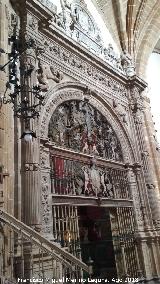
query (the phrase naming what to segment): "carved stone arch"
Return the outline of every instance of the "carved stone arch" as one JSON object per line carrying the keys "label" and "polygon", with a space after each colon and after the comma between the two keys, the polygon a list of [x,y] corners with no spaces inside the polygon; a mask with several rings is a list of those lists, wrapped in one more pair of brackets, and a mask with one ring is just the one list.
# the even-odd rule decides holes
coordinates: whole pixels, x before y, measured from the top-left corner
{"label": "carved stone arch", "polygon": [[45,104],[41,112],[40,117],[40,123],[39,136],[42,138],[48,138],[48,128],[51,117],[54,112],[59,105],[66,101],[75,100],[82,100],[85,98],[87,98],[92,106],[100,111],[100,113],[106,117],[108,122],[111,126],[116,134],[117,137],[121,145],[123,157],[125,163],[134,163],[135,161],[134,151],[129,137],[122,123],[113,109],[110,104],[95,91],[90,91],[86,92],[86,85],[81,83],[75,82],[68,82],[59,84],[55,87],[49,90],[46,95]]}

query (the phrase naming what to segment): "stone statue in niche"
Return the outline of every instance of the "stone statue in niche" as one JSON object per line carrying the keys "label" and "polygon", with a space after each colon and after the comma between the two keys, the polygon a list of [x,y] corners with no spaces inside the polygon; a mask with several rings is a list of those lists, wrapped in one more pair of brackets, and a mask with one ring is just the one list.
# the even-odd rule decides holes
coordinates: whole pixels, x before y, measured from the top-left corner
{"label": "stone statue in niche", "polygon": [[102,157],[107,159],[111,159],[119,161],[122,161],[122,153],[120,144],[116,136],[114,131],[107,121],[107,119],[96,109],[91,106],[87,100],[83,101],[69,101],[62,104],[58,107],[52,116],[49,125],[49,133],[48,135],[51,141],[55,143],[56,145],[66,147],[85,154],[89,154]]}
{"label": "stone statue in niche", "polygon": [[125,71],[127,76],[130,77],[135,75],[135,65],[132,57],[125,49],[124,51],[121,55],[121,63]]}
{"label": "stone statue in niche", "polygon": [[50,66],[43,64],[40,61],[39,63],[39,67],[37,73],[37,75],[38,83],[42,91],[48,91],[49,87],[49,84],[48,79],[51,79],[57,83],[59,83],[63,78],[63,74],[57,70],[52,66]]}
{"label": "stone statue in niche", "polygon": [[112,62],[116,59],[116,55],[114,51],[113,47],[110,43],[108,46],[109,47],[104,49],[104,53],[105,59],[111,62]]}

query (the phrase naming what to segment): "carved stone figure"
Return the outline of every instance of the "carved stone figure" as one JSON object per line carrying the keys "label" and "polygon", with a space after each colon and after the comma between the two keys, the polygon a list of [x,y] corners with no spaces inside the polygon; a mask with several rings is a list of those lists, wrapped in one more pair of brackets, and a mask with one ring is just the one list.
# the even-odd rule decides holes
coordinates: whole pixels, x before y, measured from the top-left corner
{"label": "carved stone figure", "polygon": [[93,192],[95,196],[98,196],[98,194],[101,190],[100,176],[98,168],[97,170],[94,164],[93,165],[89,170],[89,173],[90,181]]}
{"label": "carved stone figure", "polygon": [[104,117],[86,101],[82,102],[78,101],[71,101],[61,105],[60,105],[53,115],[50,122],[49,131],[49,137],[52,141],[58,145],[64,146],[86,154],[90,154],[116,160],[122,160],[121,146],[112,128]]}
{"label": "carved stone figure", "polygon": [[53,66],[49,66],[44,64],[43,65],[40,61],[39,66],[37,77],[39,84],[40,87],[42,91],[47,91],[49,88],[49,84],[48,79],[51,79],[57,83],[58,83],[62,80],[63,76],[62,72],[57,71]]}
{"label": "carved stone figure", "polygon": [[83,169],[84,175],[84,182],[85,180],[84,185],[84,194],[87,195],[93,195],[92,186],[90,181],[90,177],[88,167],[85,166],[81,169]]}
{"label": "carved stone figure", "polygon": [[131,55],[125,50],[124,51],[121,55],[121,63],[123,67],[126,72],[126,75],[130,77],[134,75],[135,75],[135,66]]}
{"label": "carved stone figure", "polygon": [[111,62],[113,62],[115,60],[116,56],[112,45],[110,44],[109,43],[108,48],[104,48],[104,53],[105,59]]}

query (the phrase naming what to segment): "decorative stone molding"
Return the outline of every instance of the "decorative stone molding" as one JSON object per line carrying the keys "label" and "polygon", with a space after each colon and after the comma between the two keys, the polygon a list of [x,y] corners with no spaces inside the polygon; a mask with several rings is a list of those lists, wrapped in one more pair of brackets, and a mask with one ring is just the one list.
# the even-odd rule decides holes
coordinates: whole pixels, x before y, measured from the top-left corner
{"label": "decorative stone molding", "polygon": [[32,30],[37,31],[38,31],[38,21],[34,16],[30,15],[28,15],[27,20],[27,24]]}
{"label": "decorative stone molding", "polygon": [[8,16],[7,15],[8,19],[8,37],[10,38],[13,34],[13,32],[16,26],[18,27],[18,18],[17,14],[13,13],[9,13],[9,10],[7,14]]}
{"label": "decorative stone molding", "polygon": [[24,166],[24,170],[27,171],[38,171],[39,169],[39,164],[37,163],[25,163]]}
{"label": "decorative stone molding", "polygon": [[74,72],[84,77],[88,80],[92,80],[93,82],[106,89],[107,92],[111,92],[120,97],[126,99],[127,95],[127,89],[124,84],[115,80],[106,74],[105,75],[105,70],[104,68],[104,72],[99,70],[94,66],[85,60],[81,58],[81,55],[76,55],[72,52],[68,50],[64,47],[65,45],[65,41],[63,46],[52,40],[45,37],[44,36],[43,34],[39,32],[39,35],[35,34],[34,37],[37,46],[42,47],[40,48],[44,50],[43,55],[41,55],[41,60],[46,64],[51,66],[52,65],[59,65],[63,71],[67,68],[67,75],[71,74]]}
{"label": "decorative stone molding", "polygon": [[[48,94],[48,99],[44,107],[40,117],[41,123],[40,122],[41,127],[40,132],[41,137],[47,137],[48,133],[47,132],[50,119],[57,106],[66,101],[71,100],[83,100],[84,98],[84,92],[79,89],[74,87],[68,89],[66,84],[66,89],[64,88],[60,92],[60,90],[56,92],[56,89],[55,92],[50,90],[49,94],[52,94],[49,96]],[[129,148],[127,149],[126,145],[128,145],[129,141],[127,142],[124,134],[120,126],[118,123],[117,119],[115,114],[113,114],[113,110],[110,112],[107,108],[107,104],[105,108],[101,102],[100,99],[97,95],[93,94],[91,96],[87,95],[87,97],[91,105],[93,105],[95,108],[100,109],[102,114],[107,117],[108,121],[118,135],[118,138],[123,148],[124,149],[121,150],[125,152],[123,154],[126,161],[126,162],[130,160],[132,155]]]}
{"label": "decorative stone molding", "polygon": [[39,62],[39,67],[37,71],[37,77],[41,91],[47,91],[49,88],[49,84],[48,79],[50,79],[57,83],[58,83],[63,79],[63,75],[61,71],[60,73],[57,68],[54,66],[49,66],[41,63],[40,59]]}
{"label": "decorative stone molding", "polygon": [[3,184],[3,179],[7,176],[9,176],[9,174],[5,169],[4,171],[4,166],[2,165],[0,165],[0,184]]}
{"label": "decorative stone molding", "polygon": [[52,219],[52,214],[51,195],[51,186],[50,171],[51,171],[50,167],[49,154],[49,150],[41,146],[40,152],[40,156],[41,176],[41,206],[42,226],[42,232],[47,235],[50,235],[49,239],[50,238],[51,238],[53,232],[52,227],[53,220]]}
{"label": "decorative stone molding", "polygon": [[50,174],[44,173],[42,172],[41,184],[42,182],[41,190],[41,205],[42,223],[42,232],[46,234],[52,234],[52,210],[50,196],[51,192],[50,191],[50,185],[51,181],[50,178]]}
{"label": "decorative stone molding", "polygon": [[56,5],[50,1],[48,0],[39,0],[40,4],[41,3],[51,11],[55,13],[56,11]]}
{"label": "decorative stone molding", "polygon": [[50,42],[49,48],[50,53],[53,57],[53,59],[56,55],[56,60],[58,59],[62,62],[68,66],[68,65],[73,68],[71,69],[80,72],[84,75],[89,77],[93,80],[100,84],[104,87],[109,91],[113,91],[113,92],[118,94],[120,93],[124,98],[127,94],[127,91],[124,85],[120,84],[120,83],[115,81],[115,80],[108,77],[100,71],[99,71],[95,68],[86,62],[81,59],[81,58],[67,50],[63,47],[59,46],[58,44],[54,42]]}
{"label": "decorative stone molding", "polygon": [[113,106],[116,112],[120,118],[123,123],[127,125],[128,124],[127,119],[127,114],[128,110],[126,106],[125,109],[118,101],[117,99],[117,101],[113,99]]}

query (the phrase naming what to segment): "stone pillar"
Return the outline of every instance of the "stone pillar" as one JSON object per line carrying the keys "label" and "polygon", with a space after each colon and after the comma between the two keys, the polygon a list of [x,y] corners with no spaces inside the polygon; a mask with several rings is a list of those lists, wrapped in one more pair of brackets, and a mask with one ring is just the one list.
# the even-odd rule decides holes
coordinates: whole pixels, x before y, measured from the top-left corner
{"label": "stone pillar", "polygon": [[[32,140],[26,143],[24,139],[22,139],[22,168],[23,174],[22,183],[22,187],[23,195],[22,193],[23,203],[23,219],[26,224],[33,227],[37,230],[40,230],[41,219],[40,208],[40,178],[39,159],[40,147],[39,138],[32,138]],[[22,75],[22,81],[25,86],[26,90],[30,89],[31,91],[32,86],[36,84],[37,80],[36,76],[36,50],[33,48],[29,48],[26,52],[25,56],[23,56],[23,68],[27,68],[26,69],[35,67],[34,68],[29,76]],[[38,133],[38,118],[32,119],[26,119],[23,123],[23,132],[27,129],[32,131]],[[30,101],[34,100],[32,92],[24,91],[23,95],[27,97]]]}
{"label": "stone pillar", "polygon": [[[4,207],[6,211],[14,215],[14,118],[13,114],[12,105],[6,104],[8,105],[1,104],[0,100],[0,164],[3,168],[3,172],[4,174],[2,179],[2,183],[0,183],[0,205]],[[5,1],[0,1],[0,46],[7,54],[10,50],[8,43],[8,29],[10,24],[9,1],[7,0]],[[5,69],[6,72],[0,71],[0,96],[3,96],[6,89],[6,83],[8,79],[8,66],[6,66]],[[8,61],[8,55],[2,54],[0,57],[0,64],[3,65]]]}
{"label": "stone pillar", "polygon": [[[6,106],[2,104],[2,100],[0,98],[0,165],[3,170],[4,170],[4,166],[6,166],[5,159],[6,161],[5,144],[5,120],[6,110]],[[7,30],[6,28],[7,24],[5,14],[5,5],[4,1],[0,1],[0,47],[5,50],[8,50],[6,42],[7,36]],[[0,71],[0,96],[4,96],[3,95],[5,91],[6,77],[6,73],[2,71]],[[4,178],[2,177],[0,184],[0,206],[3,206],[4,202]],[[7,60],[7,56],[5,54],[1,54],[0,59],[0,64],[3,65],[5,64]]]}
{"label": "stone pillar", "polygon": [[135,164],[133,169],[135,174],[136,180],[138,186],[138,190],[140,199],[141,207],[140,206],[142,217],[143,215],[144,229],[145,230],[150,230],[153,224],[152,223],[152,217],[150,211],[150,207],[148,205],[149,201],[147,196],[145,196],[146,192],[145,188],[146,190],[145,184],[143,178],[142,170],[140,166],[139,168],[139,165]]}
{"label": "stone pillar", "polygon": [[140,190],[138,190],[138,185],[136,179],[135,173],[131,167],[128,167],[128,178],[129,186],[132,198],[133,198],[134,207],[134,211],[136,224],[136,231],[142,231],[144,230],[144,226],[146,226],[146,221],[144,215],[141,210],[143,202],[143,201]]}
{"label": "stone pillar", "polygon": [[[145,204],[147,212],[147,217],[151,226],[153,226],[153,223],[157,227],[158,227],[160,216],[159,212],[160,212],[158,203],[156,202],[155,204],[155,195],[151,192],[150,188],[152,187],[153,183],[153,178],[151,169],[149,161],[147,148],[145,140],[144,125],[143,101],[142,92],[142,86],[138,85],[137,81],[135,79],[131,88],[131,107],[133,122],[134,129],[136,134],[136,138],[137,158],[139,162],[142,166],[141,174],[138,174],[137,178],[139,182],[139,186],[141,186],[141,190],[143,193],[143,197]],[[153,222],[151,220],[153,219]],[[135,85],[137,84],[138,86]],[[156,206],[156,211],[155,209]]]}
{"label": "stone pillar", "polygon": [[46,142],[45,147],[41,145],[40,158],[41,179],[41,198],[42,196],[41,204],[42,224],[42,232],[45,236],[47,238],[51,240],[53,240],[53,223],[52,204],[51,184],[51,174],[50,157],[49,142],[48,145],[48,147]]}
{"label": "stone pillar", "polygon": [[155,275],[153,276],[158,277],[160,274],[160,261],[159,256],[157,252],[158,248],[156,242],[156,238],[151,238],[150,242],[153,256],[153,264],[155,272]]}
{"label": "stone pillar", "polygon": [[148,97],[144,96],[144,113],[145,131],[146,135],[145,140],[147,144],[149,153],[150,161],[150,162],[152,166],[152,171],[154,175],[154,180],[153,180],[155,187],[156,190],[160,192],[160,151],[158,143],[156,139],[155,128],[151,113],[150,101]]}
{"label": "stone pillar", "polygon": [[143,269],[144,277],[148,280],[152,278],[152,270],[151,261],[148,248],[147,241],[146,239],[140,239],[138,240],[139,244],[139,247],[141,251],[142,260],[143,264]]}
{"label": "stone pillar", "polygon": [[136,228],[135,232],[136,244],[137,257],[138,269],[138,273],[144,277],[150,279],[152,268],[151,270],[150,260],[145,250],[147,250],[147,242],[145,242],[145,237],[144,232],[150,228],[147,216],[147,212],[145,204],[143,197],[141,183],[142,185],[141,176],[141,170],[140,168],[135,166],[132,168],[132,166],[128,167],[128,177],[131,193],[133,199],[134,205],[134,210],[136,222]]}
{"label": "stone pillar", "polygon": [[23,195],[22,193],[24,211],[23,212],[23,219],[26,224],[36,228],[38,231],[41,222],[40,209],[40,181],[39,160],[39,139],[37,138],[33,138],[32,141],[28,142],[23,141],[22,143],[22,147],[23,165],[23,170],[22,189]]}

